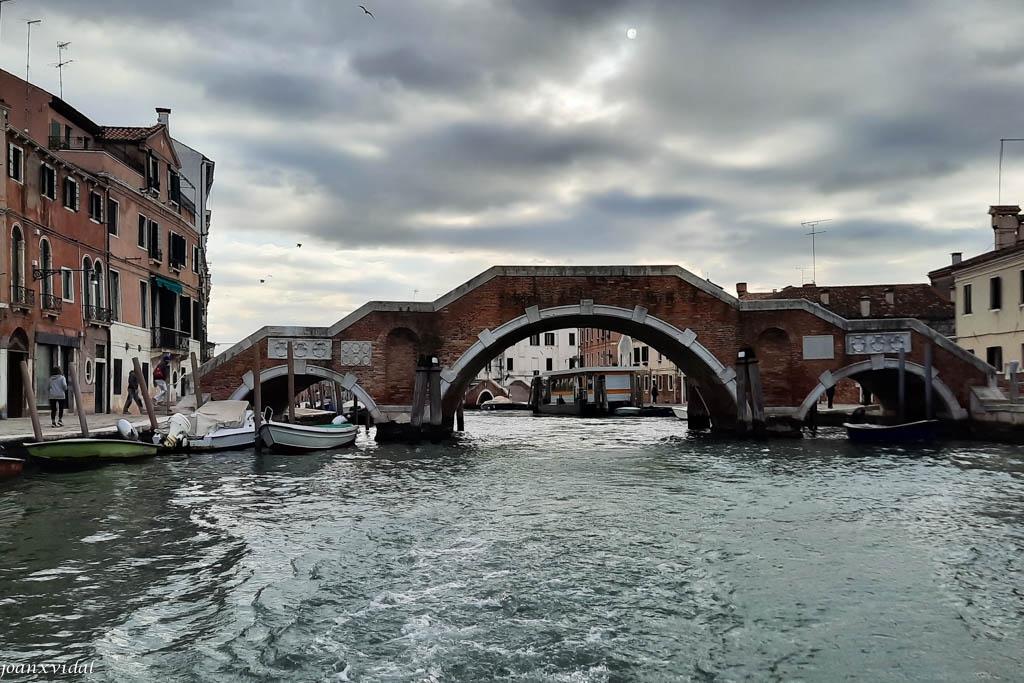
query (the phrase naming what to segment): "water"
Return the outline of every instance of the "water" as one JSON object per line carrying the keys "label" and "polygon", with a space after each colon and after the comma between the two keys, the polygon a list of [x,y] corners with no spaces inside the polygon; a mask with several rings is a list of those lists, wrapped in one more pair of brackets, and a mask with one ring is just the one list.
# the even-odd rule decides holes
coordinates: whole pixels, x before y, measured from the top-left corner
{"label": "water", "polygon": [[[78,473],[33,475],[0,487],[0,665],[91,662],[88,680],[111,681],[766,681],[1019,681],[1024,674],[1024,457],[1012,446],[965,443],[929,448],[855,448],[839,437],[759,444],[686,437],[682,423],[669,419],[584,420],[481,413],[467,416],[467,433],[456,446],[378,446],[364,439],[347,451],[299,457],[258,457],[246,452],[163,459]],[[3,680],[33,679],[8,673]]]}

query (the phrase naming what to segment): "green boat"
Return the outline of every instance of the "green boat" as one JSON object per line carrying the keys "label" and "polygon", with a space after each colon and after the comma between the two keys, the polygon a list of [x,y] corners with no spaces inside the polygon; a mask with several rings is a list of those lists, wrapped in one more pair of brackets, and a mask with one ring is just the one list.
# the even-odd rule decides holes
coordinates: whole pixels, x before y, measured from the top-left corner
{"label": "green boat", "polygon": [[31,442],[23,445],[31,456],[52,462],[67,464],[88,464],[135,460],[156,455],[159,449],[158,445],[141,442],[117,439],[83,438],[72,438],[41,442]]}

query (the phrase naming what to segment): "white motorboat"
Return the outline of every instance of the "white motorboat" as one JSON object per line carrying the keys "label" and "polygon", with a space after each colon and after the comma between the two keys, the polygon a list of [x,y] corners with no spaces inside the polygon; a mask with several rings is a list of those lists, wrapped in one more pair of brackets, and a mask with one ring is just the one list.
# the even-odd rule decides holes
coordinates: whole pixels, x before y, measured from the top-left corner
{"label": "white motorboat", "polygon": [[176,413],[171,416],[166,430],[154,434],[154,442],[173,448],[197,451],[208,451],[248,447],[253,445],[256,437],[253,412],[246,401],[227,400],[223,401],[209,401],[190,415]]}
{"label": "white motorboat", "polygon": [[619,416],[639,416],[641,413],[641,408],[633,406],[622,406],[614,409],[614,415]]}
{"label": "white motorboat", "polygon": [[683,420],[688,420],[688,414],[686,406],[672,406],[671,408],[673,413],[676,418]]}
{"label": "white motorboat", "polygon": [[356,439],[359,427],[339,420],[345,419],[338,417],[339,422],[323,425],[305,425],[268,421],[261,425],[259,434],[262,441],[270,450],[277,452],[301,452],[344,447],[352,444]]}

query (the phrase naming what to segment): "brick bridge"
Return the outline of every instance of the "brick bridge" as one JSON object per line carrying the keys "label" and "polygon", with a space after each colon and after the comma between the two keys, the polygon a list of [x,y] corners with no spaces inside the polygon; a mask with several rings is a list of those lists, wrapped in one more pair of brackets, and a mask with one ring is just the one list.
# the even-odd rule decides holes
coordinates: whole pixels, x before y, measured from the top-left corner
{"label": "brick bridge", "polygon": [[717,286],[677,266],[575,267],[519,267],[494,266],[433,302],[370,302],[329,327],[264,327],[202,366],[200,373],[203,389],[217,399],[250,398],[257,353],[264,401],[279,409],[285,405],[287,341],[295,342],[297,392],[320,380],[335,380],[366,403],[377,422],[404,421],[411,409],[417,359],[422,353],[440,359],[444,423],[450,425],[463,394],[479,371],[501,351],[528,336],[558,329],[580,327],[610,329],[646,342],[675,363],[698,389],[716,428],[732,429],[737,415],[735,364],[739,350],[753,349],[759,361],[766,413],[803,420],[812,404],[831,386],[849,377],[872,391],[887,408],[896,408],[898,348],[906,347],[907,401],[911,414],[923,412],[925,348],[930,345],[933,353],[933,403],[939,417],[953,421],[967,418],[971,387],[994,384],[994,369],[916,319],[848,320],[808,300],[738,300]]}

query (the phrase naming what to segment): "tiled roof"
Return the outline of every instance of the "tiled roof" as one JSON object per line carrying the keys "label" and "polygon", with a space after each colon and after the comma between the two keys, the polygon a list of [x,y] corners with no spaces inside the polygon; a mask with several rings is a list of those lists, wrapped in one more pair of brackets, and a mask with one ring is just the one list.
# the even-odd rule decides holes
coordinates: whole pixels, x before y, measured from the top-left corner
{"label": "tiled roof", "polygon": [[[954,305],[940,291],[928,284],[898,284],[894,285],[864,285],[829,287],[809,285],[799,287],[789,286],[775,292],[747,292],[741,299],[804,299],[820,305],[847,319],[863,318],[860,307],[861,299],[866,296],[870,302],[870,318],[914,318],[924,320],[952,320],[955,314]],[[893,303],[887,303],[886,292],[892,292]],[[828,304],[822,303],[822,294],[828,292]]]}
{"label": "tiled roof", "polygon": [[962,269],[989,262],[1003,257],[1017,254],[1024,251],[1024,242],[1018,242],[1016,244],[996,250],[992,250],[962,261],[958,264],[948,265],[944,267],[930,272],[929,277],[933,280],[941,277],[950,275],[954,272]]}
{"label": "tiled roof", "polygon": [[130,142],[141,142],[147,139],[155,133],[163,124],[156,124],[148,127],[120,127],[106,126],[102,127],[102,138],[109,141]]}

